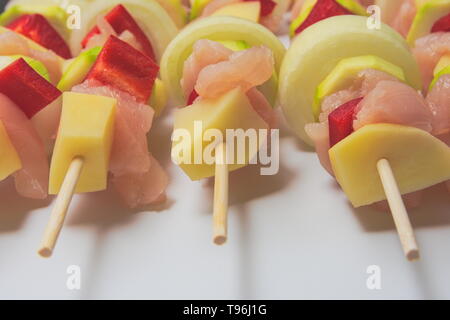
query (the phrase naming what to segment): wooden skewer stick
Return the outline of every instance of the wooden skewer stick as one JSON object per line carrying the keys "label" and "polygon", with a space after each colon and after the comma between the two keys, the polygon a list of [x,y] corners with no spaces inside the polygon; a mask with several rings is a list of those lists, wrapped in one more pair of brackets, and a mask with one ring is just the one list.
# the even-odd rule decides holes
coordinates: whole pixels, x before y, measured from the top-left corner
{"label": "wooden skewer stick", "polygon": [[215,154],[216,161],[215,172],[214,200],[213,223],[213,242],[218,245],[222,245],[227,241],[228,217],[227,218],[228,210],[229,173],[226,157],[226,143],[222,143],[216,147]]}
{"label": "wooden skewer stick", "polygon": [[377,162],[377,167],[384,189],[394,221],[405,255],[409,261],[417,260],[420,258],[418,246],[415,238],[414,231],[412,227],[401,195],[391,167],[387,159],[382,159]]}
{"label": "wooden skewer stick", "polygon": [[47,258],[51,256],[57,240],[64,223],[65,218],[79,178],[81,173],[84,162],[83,158],[75,158],[71,163],[65,177],[58,195],[43,237],[38,252],[40,256]]}

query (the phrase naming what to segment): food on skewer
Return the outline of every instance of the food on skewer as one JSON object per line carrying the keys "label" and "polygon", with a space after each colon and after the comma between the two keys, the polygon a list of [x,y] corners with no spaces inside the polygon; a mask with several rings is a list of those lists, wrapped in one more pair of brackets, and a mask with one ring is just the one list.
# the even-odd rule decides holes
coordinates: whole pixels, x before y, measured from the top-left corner
{"label": "food on skewer", "polygon": [[146,103],[149,99],[159,68],[151,58],[114,36],[110,36],[99,53],[84,82],[73,87],[70,92],[64,93],[63,112],[50,170],[50,193],[58,196],[39,251],[42,256],[47,257],[52,254],[56,241],[63,224],[73,194],[97,191],[106,189],[108,173],[111,173],[111,181],[116,191],[129,208],[135,208],[163,202],[166,198],[165,192],[168,182],[168,177],[158,162],[148,151],[147,133],[151,128],[154,112]]}
{"label": "food on skewer", "polygon": [[[33,119],[51,105],[62,94],[57,89],[31,67],[23,58],[19,58],[0,70],[0,119],[8,136],[20,159],[20,169],[8,172],[14,176],[17,192],[23,196],[34,199],[45,199],[48,194],[48,174],[49,170],[47,154],[45,147],[46,141],[43,141],[33,123]],[[14,159],[14,151],[8,148],[11,152],[10,159]],[[12,167],[17,169],[17,164]],[[5,142],[5,153],[7,146]]]}
{"label": "food on skewer", "polygon": [[348,15],[326,19],[308,28],[295,39],[284,60],[280,74],[280,102],[287,119],[294,131],[306,142],[315,146],[322,164],[333,175],[355,207],[368,205],[387,199],[406,255],[410,259],[418,258],[418,249],[408,217],[400,195],[415,192],[450,179],[450,148],[431,134],[435,117],[422,95],[418,92],[422,87],[418,67],[404,40],[395,31],[384,25],[377,31],[366,28],[366,18]]}
{"label": "food on skewer", "polygon": [[[112,181],[116,189],[129,207],[138,207],[150,204],[164,199],[164,191],[166,182],[162,182],[160,190],[154,190],[151,183],[158,184],[159,179],[152,181],[152,175],[163,170],[157,162],[148,151],[147,140],[147,133],[151,128],[154,112],[146,103],[150,98],[159,68],[150,58],[114,36],[111,36],[105,44],[87,75],[85,81],[72,87],[73,92],[83,93],[111,97],[116,99],[118,104],[116,115],[115,133],[110,166],[110,171],[113,175]],[[127,187],[122,183],[127,181]],[[165,176],[162,172],[159,176]],[[165,177],[162,181],[166,181]]]}
{"label": "food on skewer", "polygon": [[66,92],[63,96],[63,106],[59,131],[53,154],[50,176],[50,193],[55,194],[59,192],[50,220],[44,234],[43,240],[39,249],[39,254],[44,257],[50,257],[63,224],[67,210],[74,192],[92,192],[106,189],[110,155],[113,138],[115,114],[117,103],[115,99],[99,96]]}
{"label": "food on skewer", "polygon": [[[187,26],[169,45],[161,63],[161,75],[177,103],[184,107],[175,111],[172,158],[193,181],[215,176],[214,223],[214,243],[223,244],[227,238],[226,216],[228,204],[228,172],[247,166],[258,151],[259,147],[246,149],[240,162],[230,158],[238,153],[232,148],[231,141],[217,140],[212,146],[201,138],[210,128],[219,131],[224,137],[226,129],[259,129],[268,131],[275,126],[275,120],[273,108],[276,99],[278,69],[284,54],[284,48],[277,38],[267,29],[248,20],[232,17],[207,17]],[[215,159],[209,162],[204,159],[195,160],[195,150],[198,145],[212,148]],[[191,139],[180,139],[176,136],[181,132],[188,132]],[[259,146],[266,142],[267,134],[257,140]],[[201,134],[194,134],[199,129]]]}
{"label": "food on skewer", "polygon": [[79,193],[97,191],[106,189],[109,163],[113,137],[117,100],[107,97],[69,92],[63,93],[63,108],[58,135],[53,153],[50,177],[50,184],[49,189],[51,194],[57,194],[61,187],[65,174],[74,158],[79,157],[84,161],[82,173],[80,175],[75,191]]}
{"label": "food on skewer", "polygon": [[194,20],[198,18],[202,18],[210,16],[233,16],[249,20],[258,23],[260,23],[268,28],[273,32],[277,32],[279,30],[284,14],[288,9],[290,5],[290,0],[190,0],[190,20]]}

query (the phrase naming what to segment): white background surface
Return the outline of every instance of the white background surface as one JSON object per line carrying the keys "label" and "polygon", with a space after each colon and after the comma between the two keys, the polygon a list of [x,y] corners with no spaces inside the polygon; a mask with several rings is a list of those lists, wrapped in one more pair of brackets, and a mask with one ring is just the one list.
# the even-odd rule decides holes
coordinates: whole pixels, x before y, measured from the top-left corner
{"label": "white background surface", "polygon": [[[314,152],[308,149],[286,130],[282,129],[280,173],[275,176],[260,176],[258,167],[248,167],[231,174],[230,199],[229,243],[221,248],[211,243],[212,181],[192,182],[170,161],[170,116],[163,121],[158,119],[152,132],[152,147],[156,156],[168,168],[171,178],[168,205],[157,212],[130,212],[124,209],[110,192],[76,196],[53,257],[47,260],[38,257],[36,250],[49,216],[51,204],[23,199],[17,196],[11,182],[0,184],[0,299],[53,299],[328,299],[332,298],[381,299],[425,299],[450,298],[450,198],[440,185],[428,191],[423,206],[410,212],[422,255],[421,262],[409,263],[404,257],[390,215],[369,208],[353,209],[334,181],[321,167]],[[69,265],[80,265],[82,281],[81,291],[69,291],[66,286]],[[382,290],[368,290],[366,268],[377,264],[381,269]]]}

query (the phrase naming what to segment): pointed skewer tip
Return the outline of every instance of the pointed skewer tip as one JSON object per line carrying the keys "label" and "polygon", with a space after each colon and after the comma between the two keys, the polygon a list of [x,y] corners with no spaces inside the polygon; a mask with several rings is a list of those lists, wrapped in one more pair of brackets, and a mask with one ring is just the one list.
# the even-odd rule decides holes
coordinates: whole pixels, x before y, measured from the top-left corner
{"label": "pointed skewer tip", "polygon": [[227,237],[225,236],[216,236],[213,241],[214,241],[215,244],[220,246],[221,245],[225,244],[227,240]]}
{"label": "pointed skewer tip", "polygon": [[46,258],[47,258],[51,257],[52,253],[52,250],[48,248],[43,248],[39,249],[38,253],[41,257]]}

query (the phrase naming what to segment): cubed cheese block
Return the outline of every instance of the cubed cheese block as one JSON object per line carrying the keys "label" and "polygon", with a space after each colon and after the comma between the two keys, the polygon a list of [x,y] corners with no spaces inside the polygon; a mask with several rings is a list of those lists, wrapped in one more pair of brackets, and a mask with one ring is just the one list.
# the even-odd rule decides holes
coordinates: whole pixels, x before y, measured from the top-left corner
{"label": "cubed cheese block", "polygon": [[377,170],[377,162],[381,159],[387,159],[394,173],[401,194],[405,194],[420,190],[450,179],[450,148],[444,143],[423,130],[405,126],[390,124],[372,124],[358,130],[329,150],[330,158],[335,176],[338,182],[355,208],[387,199]]}
{"label": "cubed cheese block", "polygon": [[[215,175],[215,164],[206,164],[200,153],[201,163],[195,165],[195,153],[206,149],[211,142],[206,140],[205,133],[211,129],[218,129],[226,140],[226,129],[241,129],[246,132],[249,129],[269,129],[267,123],[255,112],[246,95],[239,87],[215,99],[203,99],[190,106],[177,110],[174,115],[174,141],[172,149],[172,158],[184,171],[192,180],[197,180]],[[247,142],[246,147],[241,159],[242,161],[237,161],[237,152],[234,152],[235,158],[229,166],[230,171],[238,169],[247,165],[252,158],[256,155],[258,148],[250,148]],[[195,132],[194,125],[201,123],[201,131]],[[256,144],[262,144],[266,140],[259,139]],[[228,144],[232,141],[226,141]]]}
{"label": "cubed cheese block", "polygon": [[3,180],[16,171],[21,169],[22,165],[21,161],[17,152],[10,139],[4,126],[0,120],[0,181]]}
{"label": "cubed cheese block", "polygon": [[63,106],[60,125],[51,163],[49,193],[54,194],[58,193],[71,162],[74,158],[79,157],[84,158],[84,165],[76,189],[76,193],[92,192],[106,189],[110,155],[113,138],[114,123],[117,100],[107,97],[67,92],[63,96]]}

